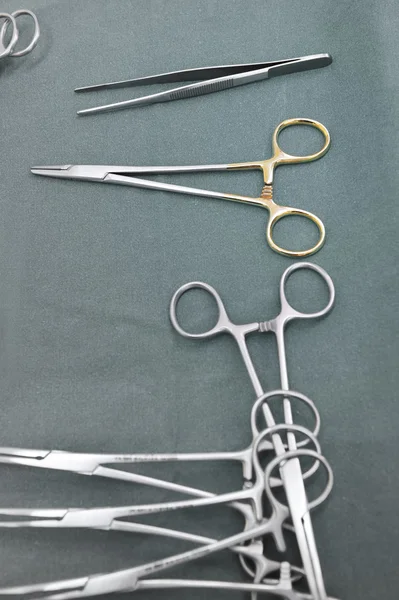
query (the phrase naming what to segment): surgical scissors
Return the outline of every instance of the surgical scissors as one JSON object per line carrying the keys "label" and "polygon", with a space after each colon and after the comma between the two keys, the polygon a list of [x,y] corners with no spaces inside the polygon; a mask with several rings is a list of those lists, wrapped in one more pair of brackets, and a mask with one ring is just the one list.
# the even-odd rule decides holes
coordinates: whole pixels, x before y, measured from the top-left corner
{"label": "surgical scissors", "polygon": [[83,92],[113,88],[119,88],[150,84],[173,83],[177,82],[196,81],[200,82],[139,98],[78,111],[77,115],[85,115],[118,110],[161,102],[171,101],[216,92],[280,75],[320,68],[331,64],[333,58],[326,53],[276,61],[255,63],[217,66],[176,71],[150,76],[127,80],[76,88],[74,92]]}
{"label": "surgical scissors", "polygon": [[[4,13],[0,13],[0,19],[5,19],[0,31],[0,59],[8,56],[13,57],[21,57],[31,52],[36,46],[40,36],[40,29],[37,17],[32,11],[25,9],[21,9],[10,14]],[[14,51],[19,38],[19,31],[16,19],[25,15],[32,18],[34,25],[34,30],[32,38],[29,44],[24,48],[18,51]],[[5,46],[5,40],[9,25],[12,25],[12,32],[10,40],[7,46]]]}
{"label": "surgical scissors", "polygon": [[[273,183],[274,169],[281,165],[310,162],[318,159],[325,155],[329,148],[331,142],[330,135],[325,126],[315,120],[303,118],[287,119],[279,124],[275,130],[272,139],[272,146],[273,154],[271,158],[261,161],[226,164],[190,166],[165,166],[149,167],[82,165],[44,166],[32,167],[31,172],[37,175],[58,178],[94,181],[105,183],[111,183],[149,189],[160,190],[250,204],[264,208],[269,211],[269,218],[266,231],[267,242],[273,250],[286,256],[295,257],[305,257],[318,251],[325,242],[325,229],[321,220],[315,215],[307,211],[276,204],[273,200]],[[263,171],[264,185],[260,196],[256,198],[234,194],[223,193],[152,181],[136,177],[142,175],[190,172],[244,170],[254,170],[257,169]],[[275,224],[282,218],[292,215],[305,217],[315,223],[319,231],[319,240],[311,249],[296,251],[282,248],[273,240],[272,233]],[[324,145],[318,152],[304,156],[296,156],[285,153],[278,144],[278,136],[283,129],[296,125],[305,125],[313,127],[320,131],[324,137]]]}
{"label": "surgical scissors", "polygon": [[[289,387],[284,333],[286,325],[292,320],[318,318],[327,314],[332,308],[335,297],[334,285],[328,274],[320,267],[311,263],[297,263],[286,269],[280,280],[280,296],[281,310],[279,315],[271,321],[257,322],[244,325],[236,325],[229,318],[221,298],[214,288],[204,282],[191,282],[180,287],[173,296],[170,309],[170,319],[176,331],[186,338],[195,339],[207,339],[222,333],[229,333],[236,341],[257,397],[264,394],[246,344],[246,336],[253,332],[273,332],[276,336],[280,373],[281,389],[288,391]],[[311,592],[315,600],[326,600],[327,597],[311,521],[308,503],[299,458],[295,455],[304,451],[298,451],[293,425],[291,404],[288,395],[284,400],[284,417],[287,428],[288,452],[292,456],[292,460],[282,461],[286,450],[280,444],[276,445],[277,462],[274,466],[280,465],[279,467],[305,571]],[[298,311],[291,306],[286,298],[285,287],[288,277],[294,272],[301,269],[310,269],[319,274],[326,282],[329,292],[329,300],[324,309],[311,313],[305,313]],[[219,315],[216,325],[206,332],[196,334],[188,332],[180,326],[176,312],[178,302],[184,293],[195,288],[203,289],[212,295],[216,302]]]}

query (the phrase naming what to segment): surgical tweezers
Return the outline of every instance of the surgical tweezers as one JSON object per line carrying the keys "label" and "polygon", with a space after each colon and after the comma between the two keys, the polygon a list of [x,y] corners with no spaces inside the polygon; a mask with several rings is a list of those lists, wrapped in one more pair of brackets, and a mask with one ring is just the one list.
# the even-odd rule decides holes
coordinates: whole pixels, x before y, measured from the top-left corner
{"label": "surgical tweezers", "polygon": [[217,66],[176,71],[133,79],[75,88],[75,92],[81,92],[153,84],[172,83],[190,81],[200,81],[200,83],[186,85],[166,91],[142,97],[96,107],[78,111],[78,116],[124,109],[132,107],[170,101],[197,96],[239,86],[275,76],[319,68],[327,66],[333,61],[331,55],[325,53],[275,61],[256,63]]}

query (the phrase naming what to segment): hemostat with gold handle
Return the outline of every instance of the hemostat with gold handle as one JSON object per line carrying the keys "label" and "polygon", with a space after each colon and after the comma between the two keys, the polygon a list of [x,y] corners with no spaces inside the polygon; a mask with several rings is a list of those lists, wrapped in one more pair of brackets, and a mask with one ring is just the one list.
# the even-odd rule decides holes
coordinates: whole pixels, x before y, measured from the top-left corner
{"label": "hemostat with gold handle", "polygon": [[[273,201],[273,181],[274,169],[280,165],[310,162],[321,158],[328,150],[330,146],[330,136],[328,130],[320,123],[314,120],[303,118],[287,119],[279,124],[274,132],[272,141],[273,153],[271,158],[261,161],[226,164],[186,166],[150,166],[146,167],[124,166],[74,165],[36,167],[31,169],[32,173],[39,175],[69,179],[78,179],[125,185],[142,188],[167,191],[198,196],[228,200],[243,203],[247,203],[265,208],[269,211],[269,220],[267,226],[266,235],[268,243],[274,251],[289,257],[305,257],[317,252],[322,246],[325,240],[325,229],[321,220],[315,215],[305,210],[278,205]],[[263,171],[264,185],[260,197],[254,197],[218,192],[147,180],[135,176],[191,172],[238,170],[250,170],[257,169]],[[306,250],[295,251],[283,248],[274,241],[272,235],[274,225],[282,218],[292,215],[305,217],[315,223],[319,231],[319,240],[314,246]],[[304,156],[296,156],[285,153],[278,144],[278,135],[285,128],[293,125],[309,125],[319,130],[324,135],[324,145],[318,152]]]}

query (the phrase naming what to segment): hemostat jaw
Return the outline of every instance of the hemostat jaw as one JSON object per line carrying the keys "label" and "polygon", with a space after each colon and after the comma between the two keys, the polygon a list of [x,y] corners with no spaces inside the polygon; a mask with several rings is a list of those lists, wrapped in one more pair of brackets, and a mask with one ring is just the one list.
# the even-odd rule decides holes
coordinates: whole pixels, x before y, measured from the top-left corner
{"label": "hemostat jaw", "polygon": [[33,174],[47,177],[71,179],[77,179],[99,181],[103,181],[106,176],[112,169],[112,167],[107,168],[103,166],[89,165],[62,165],[60,166],[36,166],[30,169]]}

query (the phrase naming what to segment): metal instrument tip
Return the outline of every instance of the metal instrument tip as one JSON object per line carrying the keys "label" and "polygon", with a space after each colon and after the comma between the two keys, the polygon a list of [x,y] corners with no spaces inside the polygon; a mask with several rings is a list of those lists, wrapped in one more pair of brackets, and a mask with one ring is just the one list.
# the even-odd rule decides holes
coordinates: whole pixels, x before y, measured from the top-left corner
{"label": "metal instrument tip", "polygon": [[71,165],[61,165],[57,166],[35,166],[30,169],[32,174],[44,176],[55,177],[59,176],[61,177],[66,174],[64,172],[70,169]]}

